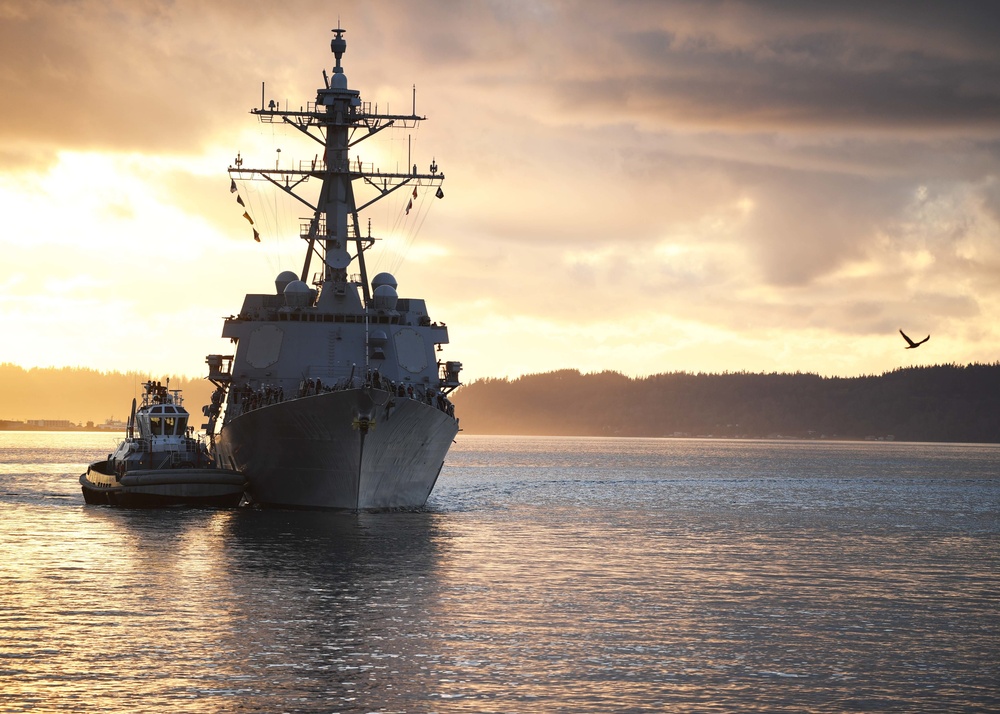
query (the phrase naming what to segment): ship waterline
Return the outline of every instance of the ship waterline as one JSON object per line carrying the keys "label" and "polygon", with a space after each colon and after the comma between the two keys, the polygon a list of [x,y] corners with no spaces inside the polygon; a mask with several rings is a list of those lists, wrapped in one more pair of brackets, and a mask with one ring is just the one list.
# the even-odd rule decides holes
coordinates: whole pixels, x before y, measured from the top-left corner
{"label": "ship waterline", "polygon": [[457,421],[438,408],[415,399],[395,397],[380,389],[345,389],[265,406],[232,419],[215,443],[221,461],[246,475],[251,502],[257,505],[348,510],[385,510],[423,507],[433,488],[458,429]]}

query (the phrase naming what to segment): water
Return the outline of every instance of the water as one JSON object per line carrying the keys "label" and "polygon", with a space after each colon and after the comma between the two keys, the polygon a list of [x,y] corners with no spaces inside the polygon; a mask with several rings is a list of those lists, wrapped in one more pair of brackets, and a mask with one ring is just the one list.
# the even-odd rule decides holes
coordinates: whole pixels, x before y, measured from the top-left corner
{"label": "water", "polygon": [[173,712],[808,712],[1000,712],[1000,447],[971,445],[459,437],[425,513],[346,515],[286,511],[124,510],[84,505],[76,478],[87,462],[107,453],[114,441],[106,434],[0,433],[0,711]]}

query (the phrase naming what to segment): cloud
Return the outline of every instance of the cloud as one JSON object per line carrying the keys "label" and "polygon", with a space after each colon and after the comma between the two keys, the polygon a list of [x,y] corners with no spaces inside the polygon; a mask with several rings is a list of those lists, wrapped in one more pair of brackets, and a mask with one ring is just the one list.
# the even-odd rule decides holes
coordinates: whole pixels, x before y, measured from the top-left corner
{"label": "cloud", "polygon": [[190,151],[225,128],[228,106],[253,106],[255,83],[266,73],[283,80],[282,47],[292,46],[291,28],[276,23],[264,32],[260,8],[241,3],[197,3],[186,0],[168,4],[147,1],[112,3],[90,0],[68,3],[43,0],[20,6],[0,23],[0,89],[11,101],[0,127],[0,141],[92,149],[159,151]]}
{"label": "cloud", "polygon": [[[990,2],[565,2],[561,0],[346,2],[334,10],[320,0],[282,6],[237,2],[51,2],[0,4],[0,85],[9,106],[0,121],[0,200],[8,219],[4,241],[66,246],[84,235],[120,249],[114,260],[164,247],[183,248],[192,301],[172,306],[170,315],[195,316],[199,300],[236,310],[244,289],[266,291],[279,269],[302,267],[298,225],[304,206],[267,199],[254,181],[239,187],[265,239],[253,244],[224,172],[237,151],[255,165],[311,159],[318,147],[290,130],[257,122],[246,113],[264,97],[294,106],[308,102],[331,64],[329,30],[339,20],[347,29],[346,75],[380,109],[411,111],[412,103],[432,121],[390,138],[387,148],[356,147],[363,160],[388,168],[436,160],[447,175],[444,199],[420,214],[423,229],[399,219],[403,207],[387,201],[370,214],[405,294],[426,296],[433,315],[452,324],[454,346],[469,350],[470,375],[576,366],[639,373],[715,365],[734,370],[768,365],[769,349],[793,369],[876,370],[898,364],[896,328],[950,332],[950,342],[932,341],[939,360],[995,357],[1000,337],[988,318],[1000,308],[1000,14]],[[23,293],[24,266],[56,259],[24,247],[20,267],[0,266],[0,284]],[[78,256],[73,265],[81,284],[101,271]],[[838,344],[865,344],[857,356],[838,354]],[[579,341],[596,346],[580,357]]]}
{"label": "cloud", "polygon": [[526,100],[513,110],[570,124],[638,124],[647,128],[716,128],[728,131],[814,131],[834,129],[861,133],[990,130],[1000,115],[999,51],[996,8],[986,3],[927,4],[881,3],[875,9],[857,3],[822,4],[635,2],[609,4],[537,3],[538,11],[531,14],[522,3],[511,3],[517,11],[489,14],[490,3],[476,3],[453,16],[437,17],[422,60],[447,60],[448,74],[468,87],[481,89],[480,100],[501,102],[515,87]]}

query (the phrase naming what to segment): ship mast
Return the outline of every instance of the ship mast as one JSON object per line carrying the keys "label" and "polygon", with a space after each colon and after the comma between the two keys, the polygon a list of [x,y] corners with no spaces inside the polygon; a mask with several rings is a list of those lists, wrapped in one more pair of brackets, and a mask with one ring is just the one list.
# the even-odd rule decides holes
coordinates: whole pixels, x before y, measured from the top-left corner
{"label": "ship mast", "polygon": [[[239,159],[228,171],[233,178],[243,180],[265,179],[310,208],[313,217],[300,233],[308,244],[300,280],[308,281],[312,257],[315,253],[323,263],[321,278],[322,289],[342,295],[353,281],[346,272],[351,263],[357,261],[365,308],[371,305],[371,291],[363,252],[374,244],[374,238],[361,235],[359,212],[403,187],[411,184],[439,189],[444,177],[433,161],[427,173],[419,173],[415,164],[404,172],[386,173],[350,160],[349,149],[386,128],[412,128],[427,117],[417,116],[414,106],[410,115],[381,114],[368,102],[362,102],[359,91],[350,89],[341,62],[346,49],[345,30],[337,27],[330,45],[336,61],[330,76],[323,72],[324,86],[317,90],[316,100],[298,111],[282,110],[273,100],[263,107],[250,110],[264,123],[284,122],[323,146],[322,156],[289,168],[246,168]],[[354,190],[359,180],[376,194],[359,207]],[[301,191],[310,179],[321,181],[318,197],[310,201]]]}

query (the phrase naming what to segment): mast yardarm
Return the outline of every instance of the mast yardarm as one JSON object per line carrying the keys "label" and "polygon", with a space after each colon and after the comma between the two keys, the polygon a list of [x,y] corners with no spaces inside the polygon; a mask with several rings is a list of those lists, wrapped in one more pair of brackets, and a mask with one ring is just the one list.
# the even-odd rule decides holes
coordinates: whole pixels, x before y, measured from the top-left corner
{"label": "mast yardarm", "polygon": [[368,225],[363,235],[358,213],[402,188],[398,220],[409,232],[423,220],[411,207],[419,192],[443,197],[443,176],[432,159],[428,173],[420,173],[408,156],[405,169],[386,173],[351,156],[354,146],[386,128],[414,128],[421,119],[414,107],[410,115],[381,114],[351,88],[343,67],[344,29],[336,28],[330,46],[335,58],[332,72],[325,70],[314,100],[295,111],[267,99],[251,112],[262,122],[288,125],[323,147],[307,152],[308,160],[291,165],[287,152],[269,168],[251,168],[238,161],[230,170],[234,193],[237,180],[266,180],[310,208],[299,233],[308,245],[300,279],[294,271],[282,270],[275,279],[273,293],[247,293],[239,313],[226,318],[221,335],[236,346],[232,355],[208,355],[209,378],[217,388],[205,410],[217,460],[246,477],[248,498],[257,505],[357,510],[424,507],[460,427],[448,395],[460,385],[461,362],[440,360],[438,352],[449,341],[446,323],[433,321],[423,298],[399,295],[397,279],[387,271],[368,278],[364,258],[375,242]]}
{"label": "mast yardarm", "polygon": [[[428,173],[420,173],[415,164],[405,172],[384,172],[350,160],[350,149],[386,128],[413,128],[426,117],[418,116],[415,111],[409,115],[380,114],[370,103],[362,101],[358,91],[350,88],[341,62],[347,46],[343,28],[335,28],[330,47],[335,59],[331,77],[323,73],[324,86],[318,89],[315,101],[296,111],[283,110],[273,101],[251,110],[263,123],[284,122],[323,146],[322,159],[317,158],[289,168],[249,168],[240,163],[228,169],[234,180],[267,180],[308,207],[312,214],[300,233],[308,245],[300,279],[309,282],[312,257],[317,256],[323,265],[311,282],[321,288],[343,294],[350,284],[361,285],[365,308],[371,307],[371,293],[363,252],[375,243],[370,234],[362,235],[359,217],[361,211],[407,185],[440,187],[445,176],[433,161]],[[321,185],[315,198],[308,198],[302,190],[310,179],[317,179]],[[371,196],[359,204],[355,186],[359,183]],[[358,275],[356,279],[349,276],[348,269],[356,260]]]}

